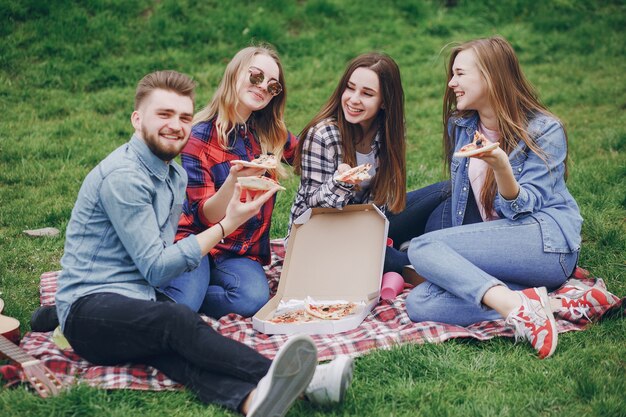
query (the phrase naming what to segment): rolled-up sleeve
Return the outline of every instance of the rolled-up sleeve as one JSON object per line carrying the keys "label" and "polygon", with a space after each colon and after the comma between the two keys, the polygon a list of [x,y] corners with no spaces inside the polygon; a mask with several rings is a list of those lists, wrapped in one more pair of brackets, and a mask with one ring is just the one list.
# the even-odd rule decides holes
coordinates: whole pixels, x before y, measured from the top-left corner
{"label": "rolled-up sleeve", "polygon": [[564,130],[558,121],[549,118],[550,122],[543,126],[540,132],[535,134],[535,143],[541,148],[541,156],[526,147],[525,160],[512,153],[511,163],[514,174],[520,186],[519,196],[512,200],[507,200],[498,194],[495,203],[496,208],[504,217],[515,220],[519,217],[539,212],[555,191],[556,185],[563,175],[565,161],[567,153],[567,144]]}
{"label": "rolled-up sleeve", "polygon": [[194,235],[182,240],[175,244],[164,240],[161,235],[162,224],[160,225],[153,205],[157,192],[140,174],[129,169],[123,169],[111,173],[103,180],[100,192],[101,203],[108,216],[115,231],[125,249],[144,278],[154,287],[163,285],[183,272],[196,268],[200,262],[201,256],[200,247]]}

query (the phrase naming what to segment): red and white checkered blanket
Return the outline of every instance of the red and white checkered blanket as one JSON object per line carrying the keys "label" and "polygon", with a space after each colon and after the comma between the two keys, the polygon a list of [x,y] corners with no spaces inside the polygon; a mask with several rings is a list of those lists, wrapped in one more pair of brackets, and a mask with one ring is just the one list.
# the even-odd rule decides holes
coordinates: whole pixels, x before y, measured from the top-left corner
{"label": "red and white checkered blanket", "polygon": [[[413,323],[405,311],[405,299],[410,289],[406,290],[392,302],[381,301],[359,327],[343,333],[313,336],[321,361],[328,360],[339,354],[360,355],[374,349],[385,349],[408,343],[438,343],[454,338],[473,338],[479,340],[487,340],[497,336],[513,337],[513,332],[504,326],[504,320],[477,323],[468,327],[464,327],[434,322]],[[82,383],[108,389],[168,390],[182,387],[151,367],[138,365],[118,366],[95,366],[80,358],[70,349],[60,350],[52,340],[52,333],[40,333],[30,332],[23,337],[20,346],[30,354],[38,358],[65,384],[71,384],[78,380]],[[208,319],[208,323],[223,335],[247,344],[269,358],[273,358],[279,348],[289,336],[282,335],[266,335],[253,329],[251,320],[232,314],[218,320]],[[272,244],[272,262],[266,269],[272,295],[276,291],[285,251],[282,240],[274,240]],[[40,283],[41,305],[50,305],[54,303],[58,271],[42,274]],[[0,374],[11,383],[19,382],[23,376],[18,367],[11,365],[0,366]],[[602,279],[594,279],[584,270],[578,268],[575,277],[584,280],[588,285],[606,288]],[[557,324],[559,333],[584,329],[585,325],[559,320]],[[619,309],[623,300],[619,300],[610,310]]]}

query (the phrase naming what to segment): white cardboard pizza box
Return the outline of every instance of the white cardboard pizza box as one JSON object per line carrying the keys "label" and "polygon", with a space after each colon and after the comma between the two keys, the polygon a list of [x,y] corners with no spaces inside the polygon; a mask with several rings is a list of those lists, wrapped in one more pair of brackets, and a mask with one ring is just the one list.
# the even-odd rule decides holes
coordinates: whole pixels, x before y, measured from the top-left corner
{"label": "white cardboard pizza box", "polygon": [[[267,334],[327,334],[347,331],[358,326],[378,302],[380,289],[388,228],[388,221],[384,215],[376,206],[369,204],[349,205],[342,209],[320,208],[309,209],[294,221],[290,236],[276,295],[253,317],[253,328]],[[310,322],[291,324],[280,324],[269,322],[281,300],[303,300],[308,296],[319,302],[326,300],[344,300],[358,303],[362,301],[366,307],[345,319],[335,320],[318,320]]]}

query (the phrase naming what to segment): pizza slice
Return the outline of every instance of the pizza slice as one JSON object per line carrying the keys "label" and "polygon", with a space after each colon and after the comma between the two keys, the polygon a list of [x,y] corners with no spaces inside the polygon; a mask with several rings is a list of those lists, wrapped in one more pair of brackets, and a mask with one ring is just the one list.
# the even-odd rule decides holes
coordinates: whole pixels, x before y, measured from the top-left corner
{"label": "pizza slice", "polygon": [[314,317],[325,320],[338,320],[346,317],[356,312],[357,304],[352,302],[345,303],[339,303],[319,304],[305,303],[305,309],[307,313]]}
{"label": "pizza slice", "polygon": [[250,161],[240,160],[232,160],[230,164],[240,164],[245,167],[267,169],[277,169],[278,162],[275,156],[271,154],[263,154],[258,157]]}
{"label": "pizza slice", "polygon": [[278,186],[280,190],[287,190],[278,183],[278,182],[270,178],[262,176],[247,176],[245,177],[238,177],[238,182],[242,188],[255,191],[265,191]]}
{"label": "pizza slice", "polygon": [[469,157],[473,156],[496,149],[499,145],[499,142],[491,143],[486,139],[484,135],[477,131],[476,130],[473,140],[473,142],[464,146],[458,151],[453,154],[454,157]]}
{"label": "pizza slice", "polygon": [[365,163],[347,170],[342,173],[337,175],[335,178],[336,181],[349,182],[353,183],[355,182],[359,182],[372,178],[368,171],[371,169],[372,165],[368,163]]}
{"label": "pizza slice", "polygon": [[314,319],[308,315],[304,309],[297,309],[275,315],[275,316],[267,321],[278,324],[290,324],[308,322]]}

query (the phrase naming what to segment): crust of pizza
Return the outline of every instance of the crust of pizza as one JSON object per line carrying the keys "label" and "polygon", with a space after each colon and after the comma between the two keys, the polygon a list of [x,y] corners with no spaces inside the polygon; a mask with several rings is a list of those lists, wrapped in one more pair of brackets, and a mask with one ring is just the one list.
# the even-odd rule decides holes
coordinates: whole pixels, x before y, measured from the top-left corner
{"label": "crust of pizza", "polygon": [[234,163],[240,164],[245,167],[257,168],[268,169],[277,169],[278,162],[275,156],[271,154],[264,154],[256,158],[251,161],[239,160],[232,160],[230,164],[236,164]]}
{"label": "crust of pizza", "polygon": [[366,180],[372,178],[368,171],[371,169],[372,165],[368,163],[365,163],[352,168],[347,170],[340,174],[335,177],[335,180],[340,181],[361,181]]}
{"label": "crust of pizza", "polygon": [[453,154],[454,157],[469,157],[473,156],[496,149],[499,145],[499,142],[491,143],[486,139],[484,135],[477,131],[476,130],[473,140],[473,142],[464,146],[458,151]]}
{"label": "crust of pizza", "polygon": [[248,176],[246,177],[238,177],[238,182],[241,186],[243,188],[250,190],[257,190],[259,191],[268,190],[277,186],[278,186],[280,190],[287,190],[277,182],[267,177],[261,176]]}

